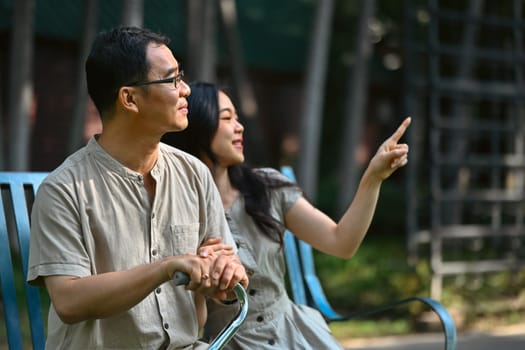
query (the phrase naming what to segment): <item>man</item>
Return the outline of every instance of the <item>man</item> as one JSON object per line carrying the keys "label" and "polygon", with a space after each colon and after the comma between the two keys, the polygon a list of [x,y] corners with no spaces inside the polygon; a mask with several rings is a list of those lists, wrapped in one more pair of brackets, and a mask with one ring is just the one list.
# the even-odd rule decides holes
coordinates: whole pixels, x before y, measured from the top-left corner
{"label": "man", "polygon": [[[167,38],[140,28],[121,28],[98,34],[86,63],[88,90],[102,118],[103,132],[89,140],[87,145],[69,157],[45,179],[39,188],[32,211],[32,227],[28,279],[31,284],[46,284],[52,303],[49,315],[47,349],[191,349],[206,346],[198,341],[198,323],[202,324],[202,307],[205,295],[220,300],[231,298],[231,289],[239,282],[247,285],[246,273],[233,251],[232,240],[224,215],[220,198],[207,168],[193,157],[159,142],[162,135],[169,131],[183,130],[188,125],[186,97],[190,94],[190,87],[182,80],[183,72],[167,45]],[[187,288],[179,287],[169,282],[177,270],[186,273],[192,278]]]}

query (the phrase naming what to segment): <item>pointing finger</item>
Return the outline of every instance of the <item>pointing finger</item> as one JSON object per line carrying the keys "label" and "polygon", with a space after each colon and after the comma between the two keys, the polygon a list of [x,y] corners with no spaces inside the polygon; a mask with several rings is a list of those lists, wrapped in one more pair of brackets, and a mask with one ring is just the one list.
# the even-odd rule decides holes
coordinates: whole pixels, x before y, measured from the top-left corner
{"label": "pointing finger", "polygon": [[411,122],[411,117],[407,117],[398,128],[392,135],[390,138],[392,140],[396,142],[400,140],[403,135],[410,124]]}

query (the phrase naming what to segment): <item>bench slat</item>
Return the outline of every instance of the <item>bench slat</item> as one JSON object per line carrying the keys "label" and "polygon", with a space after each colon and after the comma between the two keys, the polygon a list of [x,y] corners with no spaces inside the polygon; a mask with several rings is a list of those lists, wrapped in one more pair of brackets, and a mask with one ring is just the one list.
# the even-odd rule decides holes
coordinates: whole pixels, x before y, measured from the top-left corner
{"label": "bench slat", "polygon": [[[24,346],[20,329],[21,321],[17,303],[14,273],[13,268],[13,257],[19,257],[22,268],[23,287],[25,295],[25,304],[27,308],[33,350],[41,350],[45,349],[45,335],[39,289],[26,283],[27,276],[30,233],[29,207],[39,185],[47,173],[31,172],[0,172],[0,184],[2,191],[2,199],[0,203],[0,209],[3,213],[0,217],[0,277],[2,288],[2,300],[4,307],[4,317],[6,321],[9,350],[22,350]],[[19,251],[15,254],[11,254],[11,244],[9,240],[9,228],[13,228],[16,235]],[[26,194],[31,194],[30,198],[26,198]],[[14,217],[7,217],[8,213]]]}

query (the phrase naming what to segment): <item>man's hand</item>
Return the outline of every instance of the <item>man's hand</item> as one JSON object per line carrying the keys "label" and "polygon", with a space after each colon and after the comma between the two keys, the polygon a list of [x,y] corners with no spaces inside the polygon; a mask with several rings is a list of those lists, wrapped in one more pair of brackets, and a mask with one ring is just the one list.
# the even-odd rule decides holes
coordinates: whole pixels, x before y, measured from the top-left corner
{"label": "man's hand", "polygon": [[204,259],[211,259],[211,263],[209,275],[210,279],[201,283],[201,287],[196,290],[220,300],[231,298],[233,289],[237,283],[241,283],[246,288],[248,285],[248,278],[245,270],[239,258],[234,253],[232,245],[222,244],[220,238],[211,238],[204,242],[198,249],[197,254]]}

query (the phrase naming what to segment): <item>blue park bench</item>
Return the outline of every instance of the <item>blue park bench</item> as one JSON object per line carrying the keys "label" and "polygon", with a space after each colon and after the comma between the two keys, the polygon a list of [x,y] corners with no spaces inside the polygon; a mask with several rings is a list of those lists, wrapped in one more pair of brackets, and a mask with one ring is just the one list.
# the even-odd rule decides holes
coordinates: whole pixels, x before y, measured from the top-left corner
{"label": "blue park bench", "polygon": [[[28,347],[23,342],[24,338],[21,331],[25,326],[25,318],[21,318],[19,306],[26,305],[29,323],[29,328],[31,333],[32,349],[41,350],[45,349],[45,337],[39,288],[31,286],[26,283],[30,232],[29,211],[38,187],[47,173],[33,173],[0,172],[0,190],[1,194],[0,203],[0,281],[2,298],[1,303],[3,310],[6,328],[8,346],[10,350],[21,350]],[[25,302],[17,300],[17,288],[23,288],[25,297]]]}
{"label": "blue park bench", "polygon": [[[312,249],[310,245],[294,236],[291,232],[285,231],[285,252],[291,291],[293,299],[296,304],[304,304],[318,309],[328,322],[342,321],[361,318],[381,313],[394,308],[414,302],[424,303],[438,316],[442,326],[444,334],[444,350],[455,350],[457,339],[455,323],[445,307],[436,300],[426,297],[422,297],[416,296],[400,300],[373,308],[358,311],[342,315],[333,309],[324,293],[321,283],[316,273]],[[287,166],[281,167],[281,172],[295,183],[295,176],[292,168]]]}
{"label": "blue park bench", "polygon": [[[29,344],[23,343],[28,335],[22,334],[22,329],[29,328],[31,335],[32,350],[45,350],[45,329],[42,314],[43,305],[40,300],[40,289],[26,283],[27,276],[30,233],[30,212],[38,187],[48,173],[24,172],[0,172],[0,283],[1,289],[0,309],[3,309],[8,346],[9,350],[21,350],[27,348]],[[223,348],[235,333],[245,318],[248,310],[247,294],[240,284],[233,288],[239,302],[239,311],[235,316],[217,335],[210,344],[208,350],[218,350]],[[174,284],[186,284],[189,280],[187,275],[177,273],[174,280]],[[24,289],[25,301],[17,300],[17,289]],[[22,304],[27,309],[28,321],[21,316]],[[0,347],[2,344],[2,329],[0,329]]]}
{"label": "blue park bench", "polygon": [[[0,172],[0,187],[1,191],[0,208],[0,267],[1,302],[0,306],[3,310],[6,327],[7,341],[10,350],[22,350],[25,346],[21,329],[26,328],[30,329],[33,350],[43,350],[45,346],[45,336],[40,297],[40,290],[26,283],[30,229],[29,214],[37,188],[47,173],[33,173]],[[439,316],[445,335],[445,350],[456,350],[456,329],[453,321],[447,311],[438,301],[425,297],[412,297],[374,308],[343,315],[334,311],[327,299],[315,271],[312,249],[309,245],[293,236],[290,232],[286,232],[285,243],[287,264],[293,300],[298,304],[309,305],[318,309],[329,322],[363,317],[413,302],[421,302],[427,305]],[[21,318],[20,305],[26,305],[29,327],[25,326],[25,318]],[[281,171],[295,182],[292,169],[285,166]],[[24,288],[25,301],[17,300],[17,288]],[[15,276],[21,270],[14,266],[21,266],[22,275]]]}

